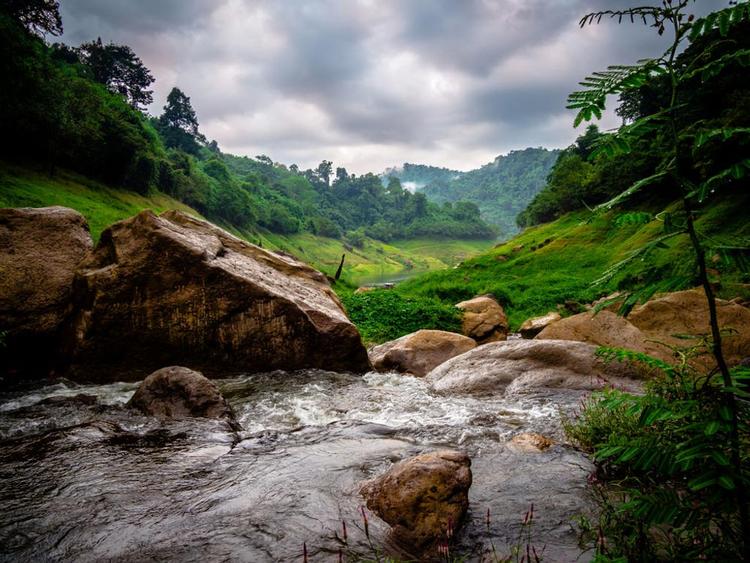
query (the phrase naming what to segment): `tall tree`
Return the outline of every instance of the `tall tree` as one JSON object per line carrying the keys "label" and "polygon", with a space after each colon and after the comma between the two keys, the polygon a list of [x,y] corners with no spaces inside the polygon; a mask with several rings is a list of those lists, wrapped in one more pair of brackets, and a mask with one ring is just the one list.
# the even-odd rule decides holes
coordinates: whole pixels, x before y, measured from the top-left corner
{"label": "tall tree", "polygon": [[159,130],[167,146],[172,148],[176,148],[192,154],[197,154],[199,147],[198,142],[202,140],[202,136],[199,132],[199,123],[195,112],[188,97],[178,88],[174,86],[167,98],[167,102],[163,109],[163,113],[160,117],[158,122]]}
{"label": "tall tree", "polygon": [[77,50],[81,62],[88,67],[95,80],[105,85],[110,91],[123,95],[131,106],[137,109],[143,109],[153,101],[153,91],[148,88],[155,81],[149,70],[129,47],[125,45],[117,45],[113,43],[103,44],[100,37],[96,41],[82,44]]}
{"label": "tall tree", "polygon": [[32,33],[41,34],[61,35],[63,31],[62,20],[59,11],[59,0],[0,0],[0,10],[8,14],[19,21]]}

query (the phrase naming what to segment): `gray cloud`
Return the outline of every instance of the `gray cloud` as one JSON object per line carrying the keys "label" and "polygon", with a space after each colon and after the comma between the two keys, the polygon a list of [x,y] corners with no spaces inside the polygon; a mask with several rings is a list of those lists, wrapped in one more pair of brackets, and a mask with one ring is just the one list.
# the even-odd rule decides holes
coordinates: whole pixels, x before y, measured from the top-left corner
{"label": "gray cloud", "polygon": [[[614,63],[626,63],[661,53],[665,41],[645,27],[609,23],[578,30],[578,18],[589,11],[630,5],[629,0],[193,0],[61,0],[66,42],[76,44],[96,38],[130,45],[157,77],[152,113],[158,114],[170,89],[176,84],[190,96],[205,133],[228,151],[247,155],[268,154],[278,161],[310,166],[325,158],[360,173],[408,161],[470,169],[510,150],[527,146],[566,146],[576,137],[571,112],[564,109],[566,97],[588,73]],[[725,0],[701,0],[696,6],[703,12],[726,4]],[[617,122],[609,115],[603,126],[611,127]]]}

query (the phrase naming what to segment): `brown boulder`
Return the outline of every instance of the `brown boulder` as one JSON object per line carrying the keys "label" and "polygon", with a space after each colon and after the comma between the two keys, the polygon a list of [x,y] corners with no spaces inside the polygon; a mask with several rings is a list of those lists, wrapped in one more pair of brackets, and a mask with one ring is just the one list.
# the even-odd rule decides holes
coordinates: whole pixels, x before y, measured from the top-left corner
{"label": "brown boulder", "polygon": [[562,319],[549,325],[536,336],[536,340],[565,340],[585,342],[601,346],[625,348],[641,352],[646,352],[651,350],[654,346],[649,346],[641,331],[624,318],[610,311],[603,310],[598,313],[586,312]]}
{"label": "brown boulder", "polygon": [[86,219],[76,211],[61,207],[0,209],[0,330],[6,332],[5,357],[0,361],[2,373],[17,372],[24,376],[46,376],[51,368],[58,344],[59,328],[72,311],[72,290],[76,267],[93,246]]}
{"label": "brown boulder", "polygon": [[514,340],[487,344],[448,361],[431,371],[426,378],[433,390],[440,393],[505,394],[532,392],[548,389],[587,391],[613,386],[636,391],[640,386],[637,371],[630,366],[617,363],[606,364],[595,356],[597,347],[586,343],[560,340]]}
{"label": "brown boulder", "polygon": [[543,316],[527,319],[521,326],[519,331],[523,339],[528,339],[533,338],[548,326],[558,321],[562,318],[560,314],[556,312],[550,312]]}
{"label": "brown boulder", "polygon": [[[655,298],[636,308],[628,315],[628,320],[644,334],[647,339],[662,342],[671,346],[683,347],[696,344],[699,340],[678,338],[674,335],[711,335],[707,298],[702,289],[692,289],[668,294]],[[716,303],[719,326],[722,330],[731,331],[721,336],[726,361],[731,365],[735,365],[750,354],[750,309],[728,301],[717,299]],[[712,358],[705,356],[699,360],[701,364],[711,366],[716,365]],[[667,350],[663,345],[660,350]]]}
{"label": "brown boulder", "polygon": [[385,371],[394,370],[422,377],[434,368],[452,357],[462,354],[476,347],[476,342],[470,338],[454,333],[436,330],[420,330],[413,333],[375,347],[370,350],[370,359],[374,368],[379,371]]}
{"label": "brown boulder", "polygon": [[173,418],[196,417],[222,419],[234,422],[234,415],[231,408],[215,384],[200,373],[184,367],[173,366],[160,369],[149,375],[140,385],[128,403],[129,407],[135,408],[146,414],[164,418]]}
{"label": "brown boulder", "polygon": [[369,509],[391,526],[393,535],[399,540],[417,548],[423,548],[445,537],[449,526],[457,528],[465,515],[469,505],[468,492],[472,483],[471,460],[465,453],[446,450],[419,455],[394,465],[388,472],[364,484],[361,490]]}
{"label": "brown boulder", "polygon": [[362,372],[370,366],[358,332],[346,316],[342,306],[323,274],[292,258],[275,254],[239,239],[217,227],[173,210],[157,216],[148,210],[105,229],[98,246],[77,272],[75,296],[79,310],[69,329],[73,377],[98,380],[137,379],[159,367],[176,363],[187,364],[213,376],[232,371],[253,372],[310,368]]}
{"label": "brown boulder", "polygon": [[463,311],[462,324],[462,333],[481,344],[496,341],[505,340],[508,332],[508,320],[502,307],[492,296],[481,296],[461,302],[454,306]]}
{"label": "brown boulder", "polygon": [[[698,343],[700,335],[710,334],[708,307],[705,295],[702,290],[696,289],[667,294],[653,299],[634,309],[626,319],[604,309],[596,314],[589,312],[578,314],[553,323],[537,335],[536,339],[572,340],[610,347],[624,348],[645,353],[666,361],[673,359],[673,353],[670,347],[689,347]],[[736,303],[718,299],[716,302],[720,328],[733,330],[723,337],[723,348],[728,364],[734,365],[750,354],[750,310]],[[716,364],[710,355],[705,354],[695,359],[694,364],[701,368],[712,367]],[[675,335],[695,335],[694,339],[679,338]]]}

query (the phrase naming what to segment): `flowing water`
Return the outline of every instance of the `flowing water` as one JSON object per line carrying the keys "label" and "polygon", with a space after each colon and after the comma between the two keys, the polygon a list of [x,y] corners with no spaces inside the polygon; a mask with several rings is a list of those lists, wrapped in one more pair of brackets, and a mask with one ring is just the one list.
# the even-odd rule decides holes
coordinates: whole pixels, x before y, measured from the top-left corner
{"label": "flowing water", "polygon": [[[337,561],[340,548],[348,561],[374,557],[363,530],[359,483],[388,469],[392,463],[419,453],[447,447],[464,449],[472,458],[474,481],[470,494],[470,512],[455,549],[477,562],[492,542],[499,554],[516,543],[525,511],[534,503],[536,516],[531,539],[538,552],[545,548],[544,561],[590,560],[578,547],[573,519],[592,510],[584,488],[591,466],[584,456],[559,444],[542,453],[525,453],[506,445],[515,433],[533,431],[560,438],[559,410],[573,407],[577,395],[506,397],[444,397],[433,395],[422,380],[395,374],[369,374],[363,377],[317,371],[290,374],[280,372],[219,380],[220,388],[233,407],[244,430],[235,434],[224,422],[202,419],[161,421],[132,412],[124,406],[138,384],[80,385],[64,382],[0,393],[0,559],[10,561],[301,561],[304,543],[311,561]],[[370,514],[370,541],[382,552],[408,559],[409,552],[389,540],[386,525]],[[348,524],[348,547],[341,542],[342,519]]]}

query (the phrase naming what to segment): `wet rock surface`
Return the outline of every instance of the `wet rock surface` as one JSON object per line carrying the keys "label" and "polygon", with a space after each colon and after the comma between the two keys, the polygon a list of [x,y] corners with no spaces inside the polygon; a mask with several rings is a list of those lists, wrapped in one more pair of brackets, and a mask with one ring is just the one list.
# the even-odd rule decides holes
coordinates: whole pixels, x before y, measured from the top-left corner
{"label": "wet rock surface", "polygon": [[472,483],[471,460],[465,453],[451,450],[443,450],[419,455],[396,464],[384,474],[364,484],[360,492],[366,500],[368,508],[391,526],[394,536],[400,541],[420,549],[446,539],[462,522],[468,508],[468,492]]}
{"label": "wet rock surface", "polygon": [[490,343],[447,361],[430,372],[426,378],[432,389],[439,393],[509,394],[524,393],[553,389],[576,391],[587,391],[601,389],[608,384],[627,389],[638,389],[637,373],[633,367],[617,363],[607,364],[595,357],[596,346],[579,342],[559,340],[514,340],[514,341]]}
{"label": "wet rock surface", "polygon": [[468,351],[476,347],[476,342],[471,338],[454,333],[436,330],[421,330],[392,341],[373,347],[369,353],[371,362],[374,368],[379,371],[386,371],[393,370],[421,377],[425,376],[428,372],[449,359]]}
{"label": "wet rock surface", "polygon": [[[559,409],[574,409],[580,395],[514,396],[435,396],[424,380],[399,374],[371,373],[363,377],[315,370],[296,373],[256,374],[215,381],[245,429],[238,436],[221,420],[202,418],[160,419],[125,407],[137,388],[137,384],[82,385],[64,381],[40,387],[0,391],[0,473],[4,486],[0,488],[0,560],[138,561],[160,559],[188,561],[223,560],[262,562],[301,560],[303,542],[307,543],[310,561],[337,559],[342,519],[348,523],[348,551],[363,559],[374,558],[362,529],[360,483],[384,475],[394,464],[424,453],[450,448],[465,451],[472,460],[473,482],[464,526],[457,532],[452,552],[467,554],[467,561],[479,560],[492,541],[499,553],[508,554],[531,502],[536,508],[533,538],[537,547],[547,545],[544,561],[570,562],[580,555],[572,519],[593,509],[584,487],[590,468],[583,455],[558,444],[536,453],[516,452],[506,445],[517,433],[534,431],[560,442]],[[369,532],[381,554],[415,561],[417,550],[391,540],[390,526],[370,512]],[[79,404],[77,395],[96,396],[96,404]],[[489,533],[486,524],[487,508],[492,513]]]}
{"label": "wet rock surface", "polygon": [[117,223],[104,231],[94,252],[82,264],[76,275],[76,315],[68,330],[73,378],[100,381],[141,378],[164,365],[181,364],[201,371],[210,377],[227,371],[246,372],[324,367],[334,370],[364,372],[370,366],[357,329],[352,325],[324,275],[299,261],[253,246],[214,226],[173,210],[158,216],[147,210],[134,217]]}
{"label": "wet rock surface", "polygon": [[479,344],[490,342],[505,340],[509,329],[508,319],[502,307],[492,296],[484,295],[456,304],[457,308],[463,311],[462,322],[462,333],[473,339]]}
{"label": "wet rock surface", "polygon": [[59,341],[59,329],[72,310],[73,281],[77,266],[92,247],[87,221],[80,213],[63,207],[0,209],[0,328],[6,332],[6,344],[0,352],[0,373],[30,377],[46,376],[54,366],[53,361]]}

